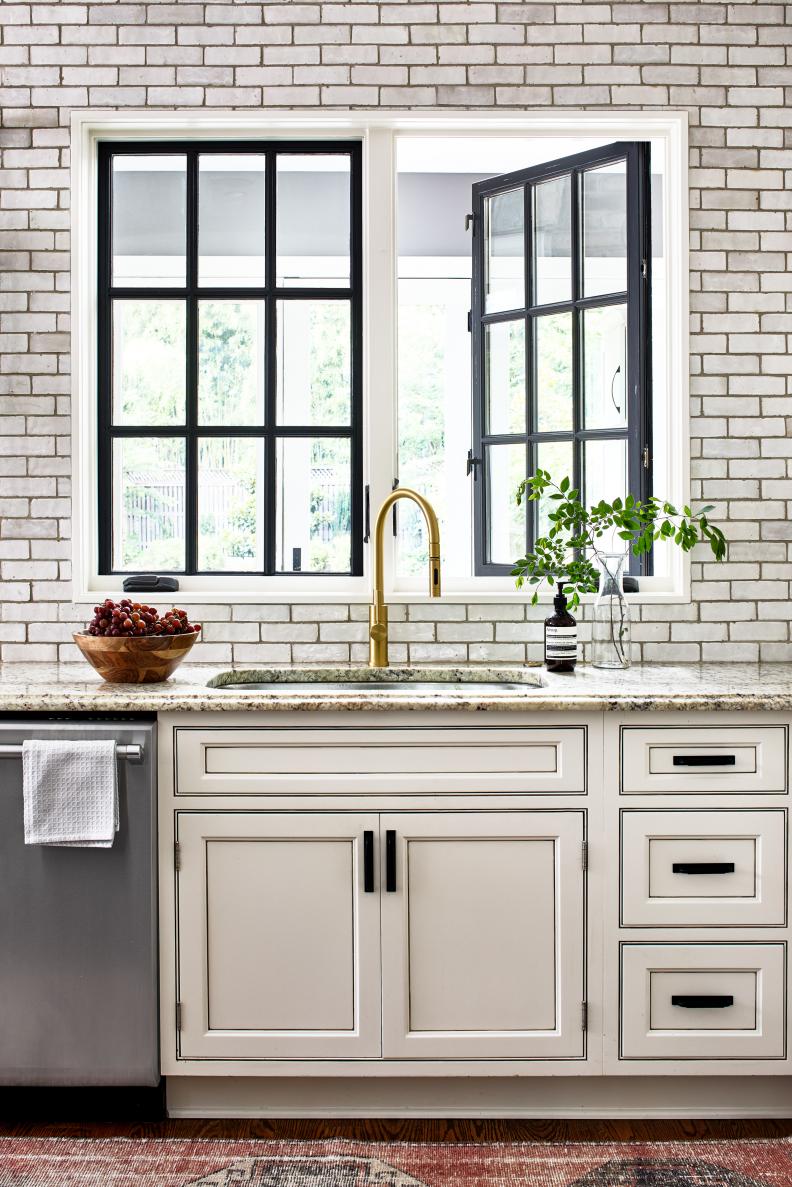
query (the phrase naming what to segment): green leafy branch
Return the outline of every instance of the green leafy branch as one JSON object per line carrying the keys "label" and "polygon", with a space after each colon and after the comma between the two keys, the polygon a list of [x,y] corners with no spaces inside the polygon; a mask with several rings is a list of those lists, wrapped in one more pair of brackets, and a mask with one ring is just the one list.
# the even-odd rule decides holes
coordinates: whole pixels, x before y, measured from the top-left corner
{"label": "green leafy branch", "polygon": [[533,550],[517,562],[512,572],[518,589],[526,583],[535,586],[531,604],[537,604],[541,582],[545,581],[551,586],[562,582],[572,608],[578,607],[582,594],[597,592],[600,575],[590,556],[602,554],[598,543],[606,532],[614,531],[635,556],[648,553],[656,540],[666,540],[689,553],[698,542],[708,542],[716,562],[726,558],[727,543],[722,531],[707,519],[714,508],[708,504],[695,513],[686,505],[680,510],[668,501],[652,496],[642,502],[629,493],[624,500],[617,497],[610,504],[604,500],[587,509],[581,503],[579,490],[573,487],[568,476],[556,484],[548,471],[538,470],[535,474],[521,482],[516,495],[517,504],[545,499],[553,503],[548,515],[550,526],[546,534],[535,541]]}

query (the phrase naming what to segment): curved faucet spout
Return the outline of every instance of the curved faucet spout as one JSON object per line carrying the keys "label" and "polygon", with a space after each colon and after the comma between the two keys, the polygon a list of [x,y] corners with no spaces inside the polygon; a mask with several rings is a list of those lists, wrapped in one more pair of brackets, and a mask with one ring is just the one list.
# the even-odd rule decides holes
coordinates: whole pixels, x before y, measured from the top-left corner
{"label": "curved faucet spout", "polygon": [[389,511],[399,499],[409,499],[418,505],[426,521],[429,539],[429,592],[431,597],[441,597],[440,529],[436,514],[430,503],[421,495],[407,487],[397,487],[384,501],[377,516],[374,532],[374,586],[370,617],[369,642],[370,646],[369,663],[370,667],[385,667],[389,666],[388,653],[388,612],[384,600],[384,550],[383,545],[385,525]]}

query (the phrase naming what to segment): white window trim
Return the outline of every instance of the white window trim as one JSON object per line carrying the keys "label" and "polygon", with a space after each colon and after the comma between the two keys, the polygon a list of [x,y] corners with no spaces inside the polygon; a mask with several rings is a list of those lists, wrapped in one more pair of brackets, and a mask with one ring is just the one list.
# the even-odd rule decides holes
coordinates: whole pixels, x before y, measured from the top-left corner
{"label": "white window trim", "polygon": [[[304,111],[296,112],[111,112],[83,110],[71,116],[72,312],[73,601],[88,602],[117,593],[121,578],[98,578],[96,559],[96,310],[97,143],[101,140],[150,140],[176,138],[359,139],[363,142],[364,353],[364,469],[370,492],[372,523],[396,472],[396,340],[397,324],[396,177],[395,144],[397,135],[469,135],[479,130],[508,135],[581,138],[587,134],[617,140],[656,138],[665,141],[668,185],[664,187],[668,306],[675,314],[668,321],[668,399],[661,408],[668,445],[666,465],[655,469],[655,488],[678,504],[688,501],[690,485],[689,394],[688,123],[685,111],[574,111],[409,113]],[[354,578],[303,577],[298,585],[284,577],[180,577],[180,603],[263,603],[364,602],[370,599],[370,555],[365,556],[365,576]],[[637,602],[676,603],[690,601],[690,558],[672,549],[670,581],[643,577]],[[471,577],[468,583],[442,594],[448,602],[500,602],[526,598],[508,578]],[[427,601],[428,593],[394,583],[392,537],[386,539],[386,595],[390,601]]]}

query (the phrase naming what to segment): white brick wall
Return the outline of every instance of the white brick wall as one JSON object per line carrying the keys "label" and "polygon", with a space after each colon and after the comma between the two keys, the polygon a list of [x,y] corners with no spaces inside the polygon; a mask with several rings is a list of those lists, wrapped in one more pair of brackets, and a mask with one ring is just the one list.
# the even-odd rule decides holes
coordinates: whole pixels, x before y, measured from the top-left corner
{"label": "white brick wall", "polygon": [[[790,585],[792,578],[792,387],[792,6],[772,3],[574,3],[420,2],[178,2],[0,2],[0,655],[4,660],[73,658],[70,631],[90,610],[69,603],[69,119],[72,108],[431,107],[684,107],[690,115],[692,496],[713,502],[733,544],[728,565],[719,568],[695,556],[692,605],[636,607],[635,652],[655,660],[792,660]],[[196,660],[252,663],[365,658],[365,606],[206,606],[194,608],[207,630]],[[520,660],[540,657],[541,612],[511,604],[392,607],[394,660]]]}

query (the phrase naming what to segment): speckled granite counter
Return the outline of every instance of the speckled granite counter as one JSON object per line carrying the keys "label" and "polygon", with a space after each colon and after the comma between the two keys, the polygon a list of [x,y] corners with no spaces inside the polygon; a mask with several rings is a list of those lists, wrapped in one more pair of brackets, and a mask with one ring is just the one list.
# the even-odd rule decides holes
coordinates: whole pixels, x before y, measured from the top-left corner
{"label": "speckled granite counter", "polygon": [[247,691],[237,686],[209,689],[206,682],[226,669],[220,666],[184,665],[169,682],[147,685],[113,685],[105,683],[85,665],[14,664],[0,665],[0,713],[55,711],[125,712],[144,711],[247,711],[268,712],[282,710],[395,711],[457,710],[461,711],[646,710],[725,710],[736,709],[792,711],[792,664],[639,665],[625,672],[610,672],[581,667],[573,675],[556,675],[537,668],[544,685],[497,691],[448,689],[441,684],[429,691],[395,691],[386,685],[330,692],[317,681],[309,690],[290,690],[286,683],[275,692]]}

